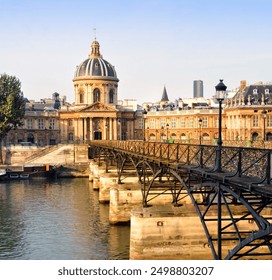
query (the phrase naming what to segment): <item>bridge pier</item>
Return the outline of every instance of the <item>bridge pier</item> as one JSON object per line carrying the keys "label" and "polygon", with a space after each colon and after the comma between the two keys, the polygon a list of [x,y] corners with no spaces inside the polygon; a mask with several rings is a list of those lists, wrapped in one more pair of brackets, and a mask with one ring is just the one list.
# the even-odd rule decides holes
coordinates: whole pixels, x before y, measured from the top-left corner
{"label": "bridge pier", "polygon": [[105,172],[105,171],[97,162],[93,162],[88,166],[90,166],[90,170],[89,181],[92,181],[93,183],[93,188],[94,190],[98,190],[100,187],[100,178]]}
{"label": "bridge pier", "polygon": [[192,205],[186,205],[178,207],[165,206],[158,206],[158,205],[146,208],[140,208],[132,210],[131,216],[130,252],[130,260],[146,260],[163,259],[167,260],[188,259],[202,260],[209,259],[213,259],[212,253],[207,243],[207,239],[202,226],[197,215]]}
{"label": "bridge pier", "polygon": [[110,189],[110,199],[109,220],[110,224],[126,223],[130,223],[130,214],[132,209],[141,205],[142,205],[142,194],[138,183],[134,183],[130,182],[130,183],[119,184],[115,186]]}
{"label": "bridge pier", "polygon": [[117,183],[118,179],[116,174],[112,173],[104,173],[100,176],[99,193],[99,202],[102,203],[109,203],[110,201],[110,190],[111,188],[115,188],[117,185]]}

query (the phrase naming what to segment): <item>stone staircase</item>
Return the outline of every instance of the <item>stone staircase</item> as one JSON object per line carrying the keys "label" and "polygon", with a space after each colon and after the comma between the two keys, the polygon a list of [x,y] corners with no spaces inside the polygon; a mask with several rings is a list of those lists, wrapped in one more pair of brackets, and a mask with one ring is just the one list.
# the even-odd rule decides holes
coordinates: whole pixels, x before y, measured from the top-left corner
{"label": "stone staircase", "polygon": [[46,150],[41,151],[36,154],[33,155],[25,160],[25,164],[42,164],[61,165],[65,165],[74,164],[75,160],[74,153],[75,155],[74,147],[73,143],[70,145],[60,145],[56,146],[53,148]]}

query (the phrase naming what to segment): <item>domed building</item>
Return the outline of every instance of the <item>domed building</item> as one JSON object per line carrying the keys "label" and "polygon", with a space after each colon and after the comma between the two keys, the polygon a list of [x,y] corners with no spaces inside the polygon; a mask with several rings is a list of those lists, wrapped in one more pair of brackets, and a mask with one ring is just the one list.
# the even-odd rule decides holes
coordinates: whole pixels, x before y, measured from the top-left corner
{"label": "domed building", "polygon": [[100,102],[104,104],[117,105],[117,96],[118,80],[116,72],[114,68],[109,62],[104,59],[100,53],[100,46],[98,42],[94,40],[91,46],[91,52],[89,55],[88,59],[84,60],[76,69],[73,81],[74,82],[75,98],[75,104],[77,105],[88,104],[86,105],[92,104],[96,102]]}
{"label": "domed building", "polygon": [[76,142],[82,142],[90,140],[121,140],[133,139],[134,133],[134,120],[135,106],[122,106],[118,100],[118,81],[117,74],[113,65],[103,58],[100,52],[100,46],[96,38],[91,45],[91,51],[87,59],[78,65],[75,72],[73,80],[74,86],[75,101],[73,105],[69,106],[62,106],[60,112],[60,124],[61,138],[63,143]]}

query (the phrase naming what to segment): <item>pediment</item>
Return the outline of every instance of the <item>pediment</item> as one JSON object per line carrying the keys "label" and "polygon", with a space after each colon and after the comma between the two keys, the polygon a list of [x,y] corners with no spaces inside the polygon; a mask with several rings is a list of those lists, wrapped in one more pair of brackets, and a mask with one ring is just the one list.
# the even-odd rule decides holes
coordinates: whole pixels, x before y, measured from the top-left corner
{"label": "pediment", "polygon": [[105,111],[108,112],[118,111],[114,106],[106,105],[102,103],[98,102],[96,102],[91,105],[81,109],[80,112],[92,112],[97,111],[101,112]]}

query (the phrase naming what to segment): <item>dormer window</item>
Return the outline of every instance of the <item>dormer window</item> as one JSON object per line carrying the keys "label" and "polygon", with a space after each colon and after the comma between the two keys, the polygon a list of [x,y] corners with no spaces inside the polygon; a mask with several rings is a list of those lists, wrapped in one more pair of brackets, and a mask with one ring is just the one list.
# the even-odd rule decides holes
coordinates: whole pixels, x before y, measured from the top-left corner
{"label": "dormer window", "polygon": [[269,96],[269,89],[265,89],[265,96]]}
{"label": "dormer window", "polygon": [[256,96],[257,96],[258,92],[257,93],[257,89],[253,89],[253,95]]}

